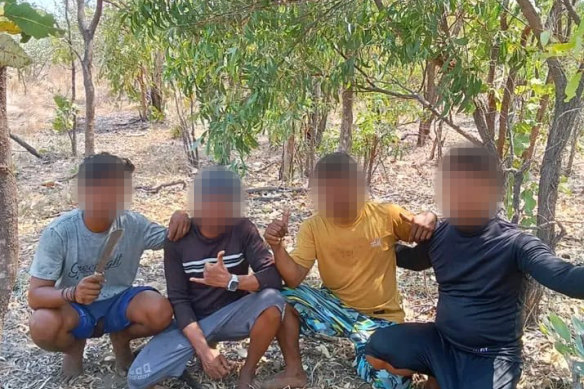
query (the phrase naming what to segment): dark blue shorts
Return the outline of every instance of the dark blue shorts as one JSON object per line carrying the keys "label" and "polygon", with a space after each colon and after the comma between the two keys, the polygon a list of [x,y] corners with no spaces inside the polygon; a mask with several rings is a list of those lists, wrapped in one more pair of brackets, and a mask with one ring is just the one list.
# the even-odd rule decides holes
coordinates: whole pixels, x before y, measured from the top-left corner
{"label": "dark blue shorts", "polygon": [[144,291],[152,290],[157,292],[155,288],[144,286],[138,287],[130,287],[123,292],[111,298],[104,300],[95,302],[89,305],[85,305],[76,303],[70,303],[79,315],[79,323],[71,332],[75,338],[80,339],[99,337],[106,333],[112,333],[121,331],[130,326],[131,324],[127,317],[126,312],[131,300],[138,294]]}
{"label": "dark blue shorts", "polygon": [[377,330],[374,335],[370,338],[365,350],[366,354],[387,362],[396,369],[406,369],[435,377],[440,387],[446,389],[515,389],[520,379],[523,367],[519,361],[513,361],[497,356],[489,357],[460,350],[444,339],[433,323],[405,323]]}

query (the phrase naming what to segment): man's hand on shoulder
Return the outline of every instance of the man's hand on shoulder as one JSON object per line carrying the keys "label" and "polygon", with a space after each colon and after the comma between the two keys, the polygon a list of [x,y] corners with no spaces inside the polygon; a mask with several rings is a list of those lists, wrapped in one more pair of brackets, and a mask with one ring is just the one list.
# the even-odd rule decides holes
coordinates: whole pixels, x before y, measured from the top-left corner
{"label": "man's hand on shoulder", "polygon": [[190,231],[191,225],[191,219],[186,211],[179,210],[174,212],[170,219],[168,231],[168,239],[174,242],[179,240],[183,237]]}
{"label": "man's hand on shoulder", "polygon": [[402,220],[411,225],[411,229],[409,239],[410,242],[414,242],[419,243],[430,239],[434,233],[437,223],[437,215],[431,212],[423,212],[412,217],[404,214],[405,213],[399,213]]}

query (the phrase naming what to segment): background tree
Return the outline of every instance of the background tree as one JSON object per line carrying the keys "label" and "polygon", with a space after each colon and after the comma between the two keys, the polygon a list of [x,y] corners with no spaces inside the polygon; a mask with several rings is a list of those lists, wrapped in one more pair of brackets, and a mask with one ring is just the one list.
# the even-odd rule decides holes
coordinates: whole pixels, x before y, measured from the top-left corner
{"label": "background tree", "polygon": [[83,56],[81,60],[81,64],[84,82],[85,96],[85,120],[84,124],[85,132],[85,157],[95,153],[94,127],[95,127],[95,88],[93,80],[94,37],[103,11],[103,0],[96,0],[96,4],[93,15],[89,24],[86,17],[86,5],[84,0],[77,0],[77,18],[79,30],[83,38],[84,45]]}
{"label": "background tree", "polygon": [[26,53],[10,35],[21,34],[20,42],[25,43],[32,37],[39,39],[59,33],[54,18],[50,15],[37,11],[27,3],[17,3],[13,1],[0,2],[0,147],[0,220],[3,220],[0,224],[0,337],[2,333],[3,319],[7,309],[10,298],[18,264],[18,231],[17,188],[13,170],[7,114],[7,94],[6,83],[8,67],[20,68],[30,63],[30,59]]}

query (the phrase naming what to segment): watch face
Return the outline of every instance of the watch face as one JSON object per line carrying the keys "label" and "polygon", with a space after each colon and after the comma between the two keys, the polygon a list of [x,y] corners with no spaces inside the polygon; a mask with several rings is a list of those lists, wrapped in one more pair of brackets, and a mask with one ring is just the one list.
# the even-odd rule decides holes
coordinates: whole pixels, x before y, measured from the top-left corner
{"label": "watch face", "polygon": [[233,276],[228,285],[228,287],[227,289],[232,292],[237,290],[239,286],[239,281],[237,276]]}

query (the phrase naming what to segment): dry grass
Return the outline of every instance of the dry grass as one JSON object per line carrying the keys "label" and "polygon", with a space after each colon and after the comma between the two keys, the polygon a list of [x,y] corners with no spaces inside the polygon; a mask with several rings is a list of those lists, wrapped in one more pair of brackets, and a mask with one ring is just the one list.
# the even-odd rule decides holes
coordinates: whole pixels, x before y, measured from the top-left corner
{"label": "dry grass", "polygon": [[[27,272],[41,231],[55,216],[74,207],[71,191],[72,182],[67,180],[80,160],[68,156],[69,146],[67,136],[56,136],[49,129],[53,110],[52,97],[54,91],[64,87],[66,79],[61,73],[56,73],[38,86],[30,87],[25,97],[13,78],[10,84],[10,119],[13,131],[46,153],[47,159],[41,162],[15,146],[14,162],[18,172],[20,224],[20,266],[1,345],[0,370],[0,389],[124,388],[124,380],[114,378],[112,352],[107,338],[88,341],[86,352],[86,374],[67,385],[59,381],[60,356],[40,350],[30,340],[27,323],[30,312],[26,302]],[[125,125],[137,115],[129,109],[114,105],[101,89],[98,117],[96,141],[98,151],[109,151],[132,159],[136,166],[135,185],[153,186],[178,179],[187,179],[191,172],[187,165],[179,142],[171,138],[168,126]],[[374,179],[372,190],[374,197],[395,202],[415,211],[429,208],[433,202],[433,178],[434,162],[426,160],[429,148],[416,149],[410,144],[405,144],[406,151],[403,160],[385,163]],[[302,339],[303,361],[309,376],[309,388],[355,388],[366,387],[355,375],[352,368],[353,350],[348,340]],[[526,363],[520,388],[568,388],[568,374],[565,365],[548,340],[535,329],[528,329],[525,336]],[[582,244],[584,237],[579,210],[584,208],[584,177],[583,160],[579,155],[574,175],[567,184],[574,195],[561,194],[558,219],[576,221],[565,224],[569,234],[557,250],[574,260],[583,256]],[[433,319],[437,295],[435,280],[431,272],[418,273],[400,270],[398,275],[408,320],[424,321]],[[273,193],[277,198],[269,202],[250,199],[249,214],[261,231],[285,207],[292,207],[291,236],[296,232],[300,221],[310,215],[309,201],[303,193]],[[171,187],[153,195],[139,191],[135,193],[133,207],[155,221],[166,223],[173,210],[184,207],[184,195],[180,187]],[[250,173],[246,180],[249,186],[278,186],[277,171],[279,152],[270,151],[265,143],[248,160]],[[161,252],[146,252],[136,282],[151,285],[165,291]],[[548,291],[542,303],[545,312],[553,311],[565,316],[576,311],[583,304]],[[273,344],[259,370],[260,377],[281,369],[282,361],[277,347]],[[222,383],[213,383],[205,378],[194,365],[191,369],[208,388],[230,388],[234,386],[235,374]],[[235,342],[222,345],[226,354],[240,366],[244,361],[238,352],[245,344]],[[317,284],[319,280],[317,273],[312,271],[309,282]],[[180,382],[168,381],[168,388],[180,388]],[[300,186],[306,184],[302,178],[290,184]],[[449,143],[458,140],[451,133]],[[55,185],[43,186],[47,181]]]}

